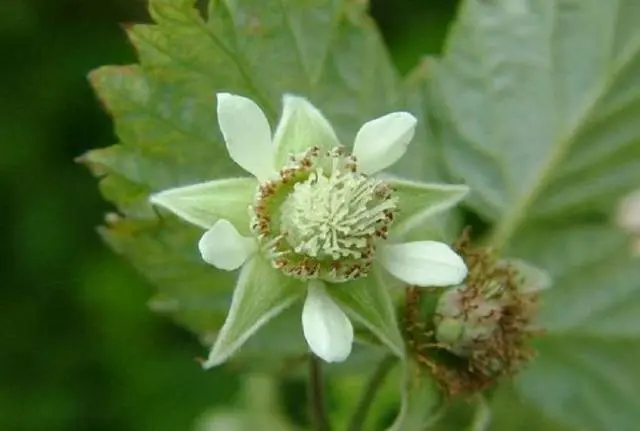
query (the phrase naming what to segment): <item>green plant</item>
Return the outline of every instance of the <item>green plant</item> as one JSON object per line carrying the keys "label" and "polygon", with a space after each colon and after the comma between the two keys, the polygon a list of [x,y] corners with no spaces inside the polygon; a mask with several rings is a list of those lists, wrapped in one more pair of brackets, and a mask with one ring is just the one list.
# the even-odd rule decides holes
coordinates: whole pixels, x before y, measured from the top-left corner
{"label": "green plant", "polygon": [[[405,385],[395,429],[446,428],[463,416],[473,429],[512,427],[514,415],[534,429],[632,429],[637,417],[640,388],[634,359],[640,353],[640,267],[631,255],[627,237],[610,220],[617,202],[640,183],[640,8],[632,1],[466,0],[452,29],[442,58],[426,58],[405,81],[393,69],[381,39],[366,13],[366,1],[211,1],[205,15],[190,0],[150,0],[152,24],[127,28],[141,63],[131,66],[107,66],[92,73],[91,81],[114,120],[120,144],[101,150],[93,150],[82,158],[101,177],[101,191],[121,211],[100,232],[113,249],[127,258],[160,289],[152,303],[215,346],[207,366],[219,364],[247,340],[234,360],[248,369],[281,370],[306,360],[308,349],[299,333],[300,310],[289,307],[301,292],[287,284],[301,277],[331,283],[347,281],[353,289],[329,290],[332,297],[358,324],[354,335],[360,340],[351,360],[329,371],[355,373],[370,369],[386,348],[398,357]],[[396,202],[402,219],[397,239],[416,244],[418,240],[453,242],[464,217],[481,220],[489,235],[473,238],[502,258],[516,258],[550,280],[554,286],[541,294],[542,308],[535,322],[544,330],[534,340],[537,356],[519,373],[502,373],[505,363],[477,359],[478,340],[494,339],[501,318],[523,298],[505,299],[505,295],[531,295],[522,285],[520,265],[484,273],[481,288],[471,290],[483,298],[467,302],[484,311],[462,320],[436,300],[453,288],[439,287],[422,293],[417,303],[412,288],[397,289],[398,282],[374,267],[368,278],[351,279],[356,267],[361,271],[369,242],[354,246],[354,229],[341,240],[350,241],[335,258],[329,248],[317,248],[317,226],[299,212],[304,199],[359,189],[359,184],[329,180],[328,186],[317,186],[328,172],[337,172],[329,160],[339,159],[341,173],[350,171],[348,157],[330,151],[335,144],[352,142],[362,123],[396,110],[418,118],[414,139],[391,173],[412,181],[379,177],[392,187],[388,194],[376,184],[361,187],[377,206],[371,219],[357,226],[386,239],[384,217],[395,218]],[[267,264],[254,281],[283,289],[272,297],[235,295],[232,314],[248,317],[243,327],[226,327],[217,339],[236,277],[206,265],[197,254],[200,230],[149,204],[151,201],[208,230],[221,218],[235,221],[251,203],[251,198],[236,208],[226,205],[257,185],[238,180],[219,196],[217,182],[171,194],[178,187],[242,175],[240,169],[226,157],[225,140],[216,126],[216,94],[241,94],[255,100],[273,126],[283,94],[298,94],[313,102],[334,126],[336,138],[317,127],[312,108],[289,110],[300,117],[283,144],[289,150],[275,154],[281,168],[292,169],[275,188],[261,188],[254,203],[254,224],[238,225],[225,238],[249,237],[250,226],[273,221],[296,240],[286,244],[270,237],[271,263],[280,273]],[[477,408],[455,410],[455,400],[443,396],[442,373],[468,367],[482,376],[458,391],[472,397]],[[438,359],[417,363],[407,355],[407,331],[423,331],[430,354]],[[293,266],[277,261],[278,253],[321,253],[319,267],[296,260]],[[312,359],[317,429],[324,427],[318,364]],[[441,281],[418,282],[388,271],[410,285],[440,286],[459,284],[467,272]],[[394,304],[405,313],[442,317],[417,326],[410,318],[397,322]],[[466,183],[472,192],[460,208],[450,209],[465,193],[455,186],[421,185],[418,182]],[[355,416],[352,429],[361,429],[371,400],[365,396]],[[347,272],[326,262],[340,262],[353,252],[357,261]],[[233,159],[261,179],[244,158],[261,154],[235,155],[224,133]],[[317,178],[304,170],[312,162],[325,169]],[[385,373],[376,374],[368,391],[378,391]],[[219,257],[204,258],[228,270],[238,263],[220,263]],[[261,219],[255,202],[266,204],[269,217]],[[350,348],[327,356],[341,361]],[[387,155],[387,166],[400,156],[395,150]],[[444,265],[456,267],[453,256],[442,259]],[[294,154],[293,166],[286,165],[286,155]],[[407,267],[408,257],[393,262]],[[369,419],[381,428],[382,418]],[[269,212],[274,204],[285,212]]]}

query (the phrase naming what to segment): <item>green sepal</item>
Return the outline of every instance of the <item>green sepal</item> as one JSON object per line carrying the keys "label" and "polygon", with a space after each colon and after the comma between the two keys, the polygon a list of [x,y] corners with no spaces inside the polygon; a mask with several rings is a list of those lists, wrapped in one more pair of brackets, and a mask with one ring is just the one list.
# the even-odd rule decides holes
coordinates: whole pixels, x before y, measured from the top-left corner
{"label": "green sepal", "polygon": [[391,177],[385,177],[385,181],[394,188],[394,196],[398,197],[400,210],[390,231],[391,236],[395,238],[402,238],[413,229],[419,227],[432,217],[439,215],[456,205],[468,194],[470,188],[465,185],[459,185],[424,183],[417,182]]}
{"label": "green sepal", "polygon": [[516,276],[519,281],[519,291],[527,293],[532,293],[548,289],[552,286],[553,281],[548,272],[536,266],[521,259],[510,258],[502,261],[503,264],[513,268],[516,272]]}
{"label": "green sepal", "polygon": [[327,285],[327,292],[352,319],[362,324],[371,332],[398,357],[403,358],[405,350],[403,338],[398,328],[398,324],[389,289],[375,267],[369,276],[356,280],[339,284]]}
{"label": "green sepal", "polygon": [[229,312],[214,344],[207,361],[203,364],[203,368],[211,368],[224,362],[254,334],[258,329],[302,297],[306,290],[298,280],[285,276],[275,269],[257,253],[242,268],[233,295]]}
{"label": "green sepal", "polygon": [[197,184],[169,189],[150,196],[151,202],[172,212],[181,218],[205,229],[210,229],[217,220],[224,219],[229,220],[241,234],[248,235],[250,222],[249,215],[249,207],[252,202],[258,182],[253,178],[229,178],[231,179],[215,180]]}
{"label": "green sepal", "polygon": [[338,138],[329,122],[320,111],[304,98],[287,94],[283,98],[283,113],[274,136],[275,156],[276,169],[282,167],[292,155],[299,154],[313,147],[317,147],[324,151],[328,150],[339,145]]}

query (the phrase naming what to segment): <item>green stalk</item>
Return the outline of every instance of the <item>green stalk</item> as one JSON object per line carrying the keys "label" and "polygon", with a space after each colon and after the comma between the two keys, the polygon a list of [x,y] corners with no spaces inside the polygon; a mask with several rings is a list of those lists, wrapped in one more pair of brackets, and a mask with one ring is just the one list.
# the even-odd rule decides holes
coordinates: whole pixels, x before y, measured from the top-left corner
{"label": "green stalk", "polygon": [[312,429],[316,431],[328,431],[330,430],[327,419],[325,406],[324,391],[324,382],[322,373],[321,364],[316,356],[310,354],[309,365],[309,380],[308,393],[310,408]]}
{"label": "green stalk", "polygon": [[350,422],[348,429],[350,431],[361,431],[365,423],[368,412],[379,390],[382,386],[388,374],[396,363],[396,359],[394,356],[388,355],[380,362],[365,387],[362,393]]}

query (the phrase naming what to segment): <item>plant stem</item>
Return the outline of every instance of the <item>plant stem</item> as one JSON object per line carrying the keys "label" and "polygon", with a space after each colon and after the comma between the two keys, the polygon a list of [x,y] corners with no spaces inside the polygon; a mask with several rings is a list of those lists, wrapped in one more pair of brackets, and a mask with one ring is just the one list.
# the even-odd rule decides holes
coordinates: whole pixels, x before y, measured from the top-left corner
{"label": "plant stem", "polygon": [[350,431],[361,431],[363,428],[367,414],[373,402],[378,391],[382,386],[388,374],[396,363],[396,357],[389,355],[381,360],[365,387],[362,393],[350,422],[348,429]]}
{"label": "plant stem", "polygon": [[308,393],[310,408],[312,428],[316,431],[329,431],[328,421],[327,421],[324,398],[324,384],[321,365],[317,357],[312,354],[309,359],[309,389]]}
{"label": "plant stem", "polygon": [[482,394],[477,394],[476,409],[469,428],[469,431],[484,431],[488,430],[491,424],[492,420],[492,413],[490,408],[486,400]]}

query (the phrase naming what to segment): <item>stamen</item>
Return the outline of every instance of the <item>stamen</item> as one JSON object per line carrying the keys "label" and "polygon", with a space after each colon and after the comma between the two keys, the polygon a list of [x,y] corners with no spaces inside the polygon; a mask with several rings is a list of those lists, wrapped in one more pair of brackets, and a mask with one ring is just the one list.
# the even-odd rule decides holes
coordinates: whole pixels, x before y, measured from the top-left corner
{"label": "stamen", "polygon": [[382,223],[388,219],[384,211],[396,209],[396,202],[389,198],[378,203],[376,192],[378,182],[356,173],[340,172],[334,159],[334,170],[328,178],[324,176],[321,168],[312,173],[306,182],[296,184],[293,191],[281,207],[281,231],[288,234],[287,239],[296,252],[305,254],[312,257],[339,259],[345,257],[362,258],[367,246],[367,240],[374,236]]}
{"label": "stamen", "polygon": [[397,200],[392,194],[392,189],[385,183],[358,172],[355,157],[344,155],[344,148],[337,147],[321,155],[319,148],[312,148],[300,156],[292,158],[280,173],[280,180],[267,182],[258,188],[251,228],[265,241],[264,245],[271,250],[269,254],[275,267],[292,276],[303,278],[321,277],[330,281],[343,281],[365,275],[371,267],[376,241],[387,237],[388,227],[397,208]]}

